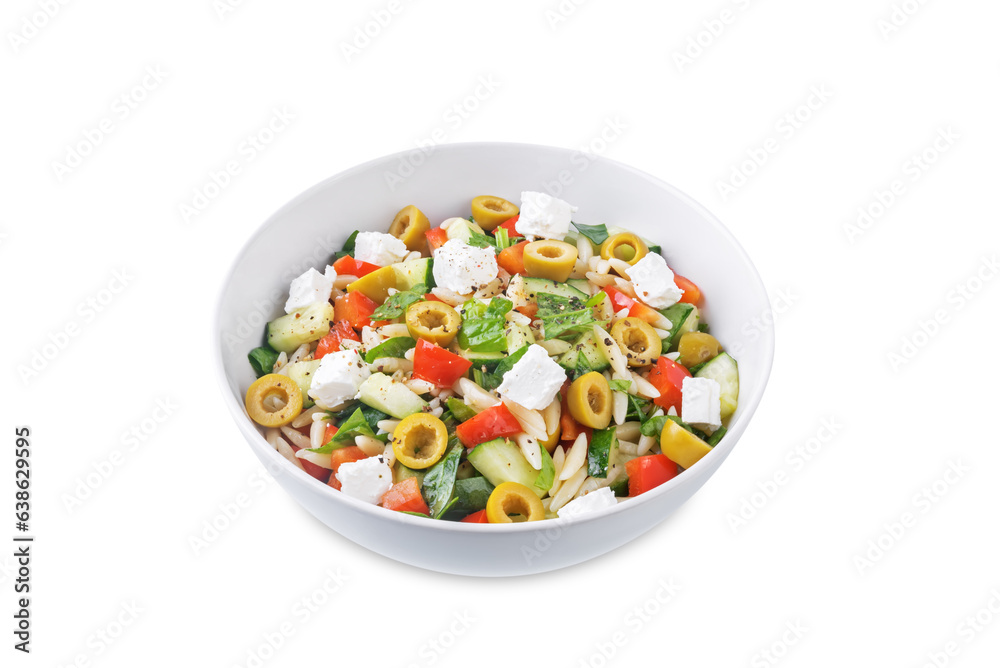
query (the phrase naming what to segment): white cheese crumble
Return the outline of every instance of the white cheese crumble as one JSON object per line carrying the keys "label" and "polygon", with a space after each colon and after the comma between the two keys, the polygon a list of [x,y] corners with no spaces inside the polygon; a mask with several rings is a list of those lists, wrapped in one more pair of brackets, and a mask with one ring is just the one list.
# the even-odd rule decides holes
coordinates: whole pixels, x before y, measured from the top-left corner
{"label": "white cheese crumble", "polygon": [[650,307],[657,309],[666,308],[678,302],[683,295],[683,291],[675,285],[673,273],[662,256],[655,253],[649,253],[629,269],[629,276],[638,298]]}
{"label": "white cheese crumble", "polygon": [[451,239],[438,248],[434,255],[433,274],[436,285],[462,295],[469,295],[497,278],[499,271],[495,252],[489,248],[473,247],[458,239]]}
{"label": "white cheese crumble", "polygon": [[572,214],[577,208],[562,200],[540,192],[525,191],[521,193],[521,202],[518,220],[515,224],[515,230],[519,233],[528,237],[562,240],[569,231]]}
{"label": "white cheese crumble", "polygon": [[543,347],[537,344],[532,344],[523,355],[503,377],[503,381],[497,389],[500,396],[528,409],[542,410],[552,403],[566,379],[566,374],[563,368],[551,358]]}
{"label": "white cheese crumble", "polygon": [[331,409],[349,400],[354,399],[362,382],[370,376],[370,369],[357,350],[349,349],[330,353],[323,356],[319,366],[314,373],[308,394],[321,408]]}
{"label": "white cheese crumble", "polygon": [[390,234],[375,232],[360,232],[355,239],[355,252],[354,256],[356,260],[370,263],[383,267],[391,265],[402,261],[409,252],[404,242]]}
{"label": "white cheese crumble", "polygon": [[289,297],[284,306],[286,314],[314,303],[329,301],[337,273],[332,266],[327,266],[324,274],[320,274],[316,269],[311,268],[291,282],[289,290]]}

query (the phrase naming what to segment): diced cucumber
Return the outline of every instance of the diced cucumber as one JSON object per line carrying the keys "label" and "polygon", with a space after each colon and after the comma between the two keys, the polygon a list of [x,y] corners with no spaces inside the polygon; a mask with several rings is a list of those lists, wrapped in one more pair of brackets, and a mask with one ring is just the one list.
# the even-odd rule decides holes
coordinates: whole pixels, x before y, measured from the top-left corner
{"label": "diced cucumber", "polygon": [[676,343],[680,336],[686,333],[697,331],[701,320],[700,317],[700,310],[695,306],[691,305],[691,312],[683,320],[674,333],[674,338],[673,342]]}
{"label": "diced cucumber", "polygon": [[529,327],[512,322],[508,322],[505,328],[505,332],[507,341],[507,349],[510,353],[518,351],[524,346],[535,342],[534,337]]}
{"label": "diced cucumber", "polygon": [[456,480],[454,488],[457,501],[453,509],[464,514],[472,513],[484,509],[488,499],[494,487],[485,477],[478,476],[469,478]]}
{"label": "diced cucumber", "polygon": [[610,363],[602,349],[596,343],[591,332],[586,332],[574,341],[570,350],[560,356],[557,361],[565,369],[582,374],[591,371],[600,371],[609,367]]}
{"label": "diced cucumber", "polygon": [[447,236],[448,240],[457,239],[468,242],[473,232],[481,234],[485,234],[484,230],[476,223],[463,219],[452,221],[447,230]]}
{"label": "diced cucumber", "polygon": [[388,375],[378,372],[368,377],[359,388],[358,398],[362,403],[382,411],[397,419],[401,419],[409,415],[421,412],[427,409],[428,403],[400,382],[395,381]]}
{"label": "diced cucumber", "polygon": [[590,284],[588,280],[584,279],[570,279],[566,281],[567,285],[576,289],[585,294],[589,294],[590,290]]}
{"label": "diced cucumber", "polygon": [[499,438],[488,442],[477,445],[468,455],[468,460],[492,485],[497,486],[505,482],[517,482],[530,488],[540,497],[546,493],[533,485],[539,472],[535,470],[525,458],[518,446],[503,438]]}
{"label": "diced cucumber", "polygon": [[459,349],[458,354],[466,359],[470,360],[473,364],[473,368],[481,368],[484,366],[489,370],[493,369],[500,361],[506,357],[506,353],[500,352],[478,352],[470,350]]}
{"label": "diced cucumber", "polygon": [[433,288],[435,284],[432,271],[433,261],[431,258],[421,258],[393,265],[397,280],[397,289],[401,291],[408,290],[418,285],[423,284],[427,285],[428,289]]}
{"label": "diced cucumber", "polygon": [[268,324],[268,342],[271,347],[279,352],[290,354],[303,344],[321,339],[329,333],[330,323],[334,318],[334,307],[329,301],[312,304],[294,311],[273,321]]}
{"label": "diced cucumber", "polygon": [[585,301],[589,298],[589,293],[580,290],[566,283],[559,283],[548,279],[533,277],[523,277],[523,283],[527,299],[534,301],[539,292],[546,293],[569,298],[575,297]]}
{"label": "diced cucumber", "polygon": [[695,309],[693,305],[685,303],[677,303],[665,309],[658,311],[671,322],[671,334],[666,338],[662,340],[663,352],[669,351],[672,347],[679,339],[682,333],[681,326],[688,318]]}
{"label": "diced cucumber", "polygon": [[616,462],[619,447],[615,427],[607,429],[594,431],[588,452],[588,475],[598,478],[607,478],[609,467]]}
{"label": "diced cucumber", "polygon": [[695,375],[697,377],[715,379],[720,385],[721,416],[724,420],[733,414],[737,407],[739,391],[739,379],[737,362],[727,353],[721,353],[702,366]]}
{"label": "diced cucumber", "polygon": [[309,360],[296,362],[288,365],[287,375],[298,385],[302,395],[304,409],[312,407],[314,403],[312,399],[308,396],[308,391],[311,385],[313,375],[320,364],[322,360]]}
{"label": "diced cucumber", "polygon": [[627,497],[629,492],[629,481],[627,475],[619,478],[609,486],[616,497]]}
{"label": "diced cucumber", "polygon": [[393,484],[398,483],[410,478],[417,478],[418,485],[422,485],[423,479],[425,475],[426,471],[420,471],[408,468],[397,461],[393,467]]}

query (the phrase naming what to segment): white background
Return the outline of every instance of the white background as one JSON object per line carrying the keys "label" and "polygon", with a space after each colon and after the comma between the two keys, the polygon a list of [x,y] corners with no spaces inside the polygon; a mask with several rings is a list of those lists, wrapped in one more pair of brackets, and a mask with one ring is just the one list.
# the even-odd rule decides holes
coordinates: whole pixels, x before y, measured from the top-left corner
{"label": "white background", "polygon": [[[53,2],[47,19],[35,0],[9,0],[2,11],[2,243],[6,449],[0,535],[13,534],[13,426],[32,428],[33,640],[30,657],[12,650],[13,559],[2,549],[4,665],[442,665],[636,665],[761,666],[924,665],[984,666],[1000,654],[1000,615],[996,409],[996,208],[1000,5],[985,1],[901,2],[895,16],[891,0],[824,3],[781,0],[694,3],[621,1],[553,2],[403,1],[387,23],[388,0],[338,4],[313,1],[220,3]],[[213,304],[225,270],[243,242],[268,215],[307,186],[358,163],[429,140],[508,140],[579,148],[635,165],[679,187],[716,212],[754,258],[778,310],[775,366],[767,393],[743,440],[716,476],[677,514],[635,543],[583,566],[514,580],[483,580],[428,573],[375,556],[332,533],[293,503],[260,469],[225,411],[211,370],[209,336]],[[241,170],[196,216],[181,213],[231,159]],[[266,127],[276,108],[295,117],[252,157],[240,145]],[[344,53],[374,12],[386,23],[354,53]],[[87,155],[68,171],[58,166],[81,142]],[[330,572],[345,580],[331,596],[322,591]],[[671,580],[678,592],[664,604],[655,595]],[[879,214],[854,229],[860,206]],[[735,169],[750,174],[727,193]],[[107,118],[96,148],[85,144]],[[324,601],[308,613],[300,598]],[[808,462],[793,453],[809,444]]]}

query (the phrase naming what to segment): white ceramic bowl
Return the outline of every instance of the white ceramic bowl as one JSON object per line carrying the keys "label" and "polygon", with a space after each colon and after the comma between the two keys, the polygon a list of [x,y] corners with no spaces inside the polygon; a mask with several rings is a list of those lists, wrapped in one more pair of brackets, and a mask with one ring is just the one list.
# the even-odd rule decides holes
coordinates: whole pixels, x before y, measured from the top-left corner
{"label": "white ceramic bowl", "polygon": [[[720,222],[694,201],[656,178],[622,164],[565,149],[522,144],[474,143],[439,146],[429,154],[417,150],[383,157],[341,173],[309,189],[271,216],[245,245],[233,263],[220,296],[214,334],[217,367],[227,406],[254,453],[282,486],[311,513],[344,537],[390,558],[427,569],[455,574],[498,576],[538,573],[575,564],[615,549],[656,526],[694,494],[718,468],[740,439],[761,398],[772,365],[773,332],[749,326],[770,309],[766,291],[748,256]],[[397,209],[415,203],[436,225],[449,216],[468,216],[471,197],[484,194],[498,195],[517,202],[523,190],[547,191],[580,207],[573,219],[584,224],[606,223],[623,226],[661,244],[669,265],[698,284],[708,299],[704,312],[713,333],[738,360],[740,375],[739,405],[724,439],[695,466],[649,493],[572,523],[555,520],[499,526],[436,521],[394,512],[355,500],[319,482],[287,463],[266,441],[244,411],[243,396],[254,377],[245,355],[262,341],[265,323],[281,314],[289,282],[311,265],[320,268],[353,229],[385,231]]]}

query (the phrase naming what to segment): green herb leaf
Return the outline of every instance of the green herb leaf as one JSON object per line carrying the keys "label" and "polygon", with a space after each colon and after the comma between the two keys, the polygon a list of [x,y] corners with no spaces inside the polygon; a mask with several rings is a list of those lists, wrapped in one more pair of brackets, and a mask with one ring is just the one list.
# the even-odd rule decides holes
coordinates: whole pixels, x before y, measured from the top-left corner
{"label": "green herb leaf", "polygon": [[478,476],[455,481],[455,497],[457,501],[455,509],[463,514],[467,514],[484,509],[494,486],[482,476]]}
{"label": "green herb leaf", "polygon": [[537,489],[545,491],[550,490],[554,482],[555,470],[554,463],[550,455],[545,447],[539,445],[541,453],[542,463],[540,471],[533,484]]}
{"label": "green herb leaf", "polygon": [[658,245],[650,245],[652,246],[648,246],[648,251],[651,253],[657,254],[661,254],[662,250],[660,246]]}
{"label": "green herb leaf", "polygon": [[503,352],[506,348],[505,323],[505,314],[512,309],[512,302],[506,299],[494,297],[487,306],[474,299],[470,299],[463,307],[463,317],[461,329],[458,337],[459,343],[463,348],[472,350],[476,352]]}
{"label": "green herb leaf", "polygon": [[423,480],[422,489],[422,494],[429,508],[431,516],[437,517],[448,508],[453,495],[457,471],[463,447],[457,446],[450,449],[441,460],[429,469]]}
{"label": "green herb leaf", "polygon": [[371,364],[377,359],[389,357],[394,358],[403,358],[406,352],[416,346],[416,341],[410,337],[395,337],[387,340],[378,345],[366,353],[365,358],[366,363]]}
{"label": "green herb leaf", "polygon": [[392,295],[380,306],[375,311],[371,316],[372,320],[389,320],[397,318],[403,315],[408,306],[416,302],[423,300],[425,295],[429,290],[426,284],[419,284],[405,291],[401,291]]}
{"label": "green herb leaf", "polygon": [[273,372],[273,367],[279,356],[278,352],[274,350],[269,346],[263,346],[254,349],[248,353],[248,359],[257,377],[269,374]]}
{"label": "green herb leaf", "polygon": [[434,515],[434,519],[440,520],[452,507],[458,503],[458,497],[453,497],[438,513]]}
{"label": "green herb leaf", "polygon": [[499,227],[495,230],[494,234],[496,241],[496,247],[499,252],[511,246],[512,244],[510,240],[509,234],[506,228]]}
{"label": "green herb leaf", "polygon": [[610,389],[614,391],[622,391],[628,393],[631,386],[630,382],[624,380],[617,379],[609,381]]}
{"label": "green herb leaf", "polygon": [[472,230],[466,242],[469,246],[494,249],[492,250],[499,252],[498,246],[495,238],[489,235],[479,233]]}
{"label": "green herb leaf", "polygon": [[364,435],[374,437],[375,433],[361,409],[358,407],[350,417],[338,426],[338,430],[324,446],[309,451],[326,454],[349,444],[348,441],[352,441],[357,435]]}
{"label": "green herb leaf", "polygon": [[713,447],[717,445],[725,435],[727,431],[726,427],[721,426],[713,432],[706,440],[709,445]]}
{"label": "green herb leaf", "polygon": [[690,425],[683,421],[678,416],[663,415],[651,418],[642,423],[640,430],[641,434],[645,436],[655,437],[659,437],[662,431],[665,422],[669,420],[675,422],[687,431],[693,434],[694,432]]}
{"label": "green herb leaf", "polygon": [[697,327],[697,331],[703,333],[708,333],[709,331],[709,326],[708,324],[704,322],[700,322]]}
{"label": "green herb leaf", "polygon": [[454,397],[449,397],[447,400],[447,407],[451,413],[458,422],[464,422],[470,419],[476,415],[476,411],[459,399]]}
{"label": "green herb leaf", "polygon": [[607,293],[600,289],[597,293],[585,302],[585,306],[591,308],[595,307],[602,303],[607,296]]}
{"label": "green herb leaf", "polygon": [[584,236],[595,244],[600,245],[609,237],[609,234],[606,225],[602,224],[596,225],[584,225],[573,222],[573,226]]}
{"label": "green herb leaf", "polygon": [[628,408],[626,420],[636,420],[641,421],[645,420],[649,407],[653,404],[650,400],[641,398],[634,395],[628,394]]}
{"label": "green herb leaf", "polygon": [[539,306],[536,316],[542,320],[546,340],[557,338],[568,333],[577,333],[592,325],[596,322],[592,309],[587,307],[583,301],[575,297],[566,297],[539,292],[535,298]]}
{"label": "green herb leaf", "polygon": [[614,427],[603,430],[594,430],[591,439],[588,451],[588,474],[593,477],[604,478],[608,477],[608,468],[613,462],[614,455],[618,448],[616,433],[616,429]]}
{"label": "green herb leaf", "polygon": [[341,251],[336,252],[333,257],[334,261],[348,255],[352,255],[355,250],[355,246],[356,238],[359,232],[358,230],[354,230],[348,237]]}
{"label": "green herb leaf", "polygon": [[414,511],[398,511],[402,513],[415,516],[427,518],[428,518],[429,520],[430,516],[423,513],[418,512]]}

